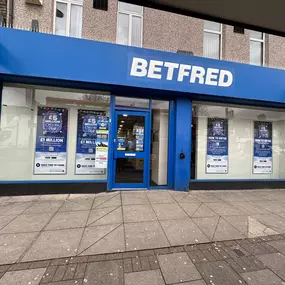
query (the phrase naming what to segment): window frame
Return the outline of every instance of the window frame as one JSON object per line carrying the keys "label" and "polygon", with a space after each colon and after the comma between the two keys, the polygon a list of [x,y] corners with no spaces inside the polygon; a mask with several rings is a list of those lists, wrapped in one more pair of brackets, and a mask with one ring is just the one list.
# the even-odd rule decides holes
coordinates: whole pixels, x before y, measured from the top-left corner
{"label": "window frame", "polygon": [[[223,51],[222,47],[223,35],[222,30],[223,32],[223,24],[221,23],[215,22],[219,24],[220,24],[220,30],[218,31],[213,30],[209,29],[205,29],[203,26],[203,35],[204,37],[206,32],[207,33],[219,35],[219,59],[217,60],[222,60],[222,51]],[[203,51],[203,57],[209,58],[205,56]],[[205,44],[203,40],[203,50],[204,48],[204,44]],[[208,20],[204,20],[204,24],[205,22],[206,21]],[[211,22],[213,21],[208,21]]]}
{"label": "window frame", "polygon": [[[251,32],[250,35],[250,42],[257,42],[262,44],[262,64],[260,65],[255,65],[257,66],[264,66],[265,64],[265,33],[261,32],[262,34],[262,39],[258,39],[258,38],[251,37]],[[253,65],[255,64],[253,64],[249,61],[250,64]]]}
{"label": "window frame", "polygon": [[[142,6],[141,5],[142,9],[141,13],[131,11],[123,9],[120,10],[119,7],[119,2],[121,1],[118,1],[117,16],[117,21],[116,30],[117,28],[116,35],[116,44],[120,44],[118,42],[118,36],[119,28],[118,30],[119,16],[121,14],[128,15],[129,25],[128,44],[128,46],[132,46],[132,19],[134,16],[137,17],[141,18],[141,41],[139,46],[137,47],[142,47],[143,45],[143,23],[144,7]],[[126,2],[125,4],[127,4]],[[132,5],[131,3],[130,5]]]}
{"label": "window frame", "polygon": [[[66,35],[64,36],[70,37],[70,32],[71,14],[71,6],[74,5],[81,6],[82,8],[82,20],[81,18],[82,23],[83,24],[83,8],[84,0],[54,0],[54,11],[53,16],[54,14],[53,25],[53,34],[57,35],[56,34],[56,9],[57,3],[67,4],[67,10],[66,29]],[[81,26],[81,34],[79,38],[83,37],[82,36],[82,28],[83,26],[82,24]]]}

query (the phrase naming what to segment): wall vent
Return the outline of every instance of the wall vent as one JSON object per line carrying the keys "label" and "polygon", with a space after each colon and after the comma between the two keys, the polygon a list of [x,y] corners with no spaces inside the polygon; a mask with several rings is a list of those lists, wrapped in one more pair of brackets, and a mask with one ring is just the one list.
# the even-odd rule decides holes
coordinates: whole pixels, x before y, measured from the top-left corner
{"label": "wall vent", "polygon": [[178,50],[177,53],[178,54],[190,55],[192,56],[195,54],[191,51]]}
{"label": "wall vent", "polygon": [[24,1],[28,4],[40,5],[41,7],[43,4],[43,0],[26,0]]}
{"label": "wall vent", "polygon": [[93,8],[96,9],[107,11],[108,9],[108,0],[93,0]]}
{"label": "wall vent", "polygon": [[243,27],[234,26],[234,33],[244,34],[244,32],[245,32]]}

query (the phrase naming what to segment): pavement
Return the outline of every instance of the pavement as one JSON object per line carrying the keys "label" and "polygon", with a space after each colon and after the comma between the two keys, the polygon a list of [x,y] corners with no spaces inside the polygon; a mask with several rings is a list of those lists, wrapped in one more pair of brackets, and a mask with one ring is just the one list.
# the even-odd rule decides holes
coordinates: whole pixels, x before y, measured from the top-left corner
{"label": "pavement", "polygon": [[45,284],[49,285],[94,284],[156,285],[171,284],[198,285],[222,285],[241,284],[256,285],[285,284],[285,206],[285,190],[229,191],[193,191],[189,193],[161,190],[137,192],[131,191],[94,194],[47,195],[29,196],[0,197],[0,285],[32,285]]}

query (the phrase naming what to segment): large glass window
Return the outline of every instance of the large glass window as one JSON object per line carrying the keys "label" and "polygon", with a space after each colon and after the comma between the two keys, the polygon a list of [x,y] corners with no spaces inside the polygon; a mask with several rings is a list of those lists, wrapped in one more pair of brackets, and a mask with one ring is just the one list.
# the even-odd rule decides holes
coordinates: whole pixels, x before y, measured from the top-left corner
{"label": "large glass window", "polygon": [[221,41],[222,29],[222,25],[219,23],[214,22],[205,20],[204,23],[204,50],[203,55],[204,53],[204,57],[216,59],[220,59],[221,51]]}
{"label": "large glass window", "polygon": [[110,96],[104,93],[62,89],[17,85],[7,85],[3,87],[0,128],[0,181],[24,180],[107,180],[107,158],[109,138],[109,114]]}
{"label": "large glass window", "polygon": [[264,33],[255,31],[250,31],[250,64],[261,66],[264,64]]}
{"label": "large glass window", "polygon": [[143,12],[143,7],[135,5],[122,2],[118,1],[118,10],[117,33],[117,43],[120,44],[141,47],[142,45],[142,34]]}
{"label": "large glass window", "polygon": [[213,105],[213,103],[205,104],[196,103],[193,108],[192,143],[192,179],[271,179],[285,178],[285,172],[284,168],[285,158],[285,135],[284,131],[285,125],[285,114],[284,110],[237,106],[233,105]]}
{"label": "large glass window", "polygon": [[80,38],[82,31],[82,20],[83,4],[83,0],[61,0],[55,2],[55,34],[64,36],[68,36]]}

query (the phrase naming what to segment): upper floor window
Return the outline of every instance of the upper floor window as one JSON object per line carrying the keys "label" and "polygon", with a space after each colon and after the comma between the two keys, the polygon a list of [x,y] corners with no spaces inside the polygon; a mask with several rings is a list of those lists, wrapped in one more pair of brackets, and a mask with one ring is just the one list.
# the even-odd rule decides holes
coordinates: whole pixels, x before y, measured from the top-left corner
{"label": "upper floor window", "polygon": [[119,44],[135,46],[140,47],[142,46],[142,36],[143,14],[143,7],[122,2],[118,2],[118,9],[117,32],[117,43]]}
{"label": "upper floor window", "polygon": [[82,20],[83,4],[83,0],[56,0],[55,7],[55,21],[54,30],[55,34],[60,35],[73,37],[77,37],[77,38],[81,37],[82,29]]}
{"label": "upper floor window", "polygon": [[264,63],[264,33],[256,31],[250,31],[250,64],[262,66]]}
{"label": "upper floor window", "polygon": [[221,57],[221,43],[222,29],[222,25],[219,23],[204,20],[204,42],[203,51],[204,57],[206,57],[216,59],[220,59]]}

